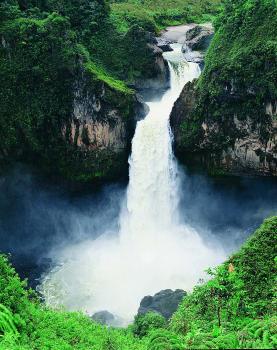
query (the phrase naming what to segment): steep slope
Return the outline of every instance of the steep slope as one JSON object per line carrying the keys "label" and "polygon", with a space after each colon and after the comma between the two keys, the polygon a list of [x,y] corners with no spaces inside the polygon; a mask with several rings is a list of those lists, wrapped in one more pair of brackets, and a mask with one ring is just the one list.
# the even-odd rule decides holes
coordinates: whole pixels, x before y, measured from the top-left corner
{"label": "steep slope", "polygon": [[171,123],[175,138],[175,146],[176,152],[180,158],[191,160],[193,164],[201,164],[214,173],[250,173],[262,175],[277,175],[277,92],[276,88],[277,74],[277,42],[275,30],[277,23],[277,8],[275,0],[248,0],[240,1],[234,0],[225,2],[223,11],[216,21],[216,33],[207,55],[203,74],[199,81],[186,86],[180,98],[176,103],[171,116]]}
{"label": "steep slope", "polygon": [[[30,2],[11,0],[4,0],[0,6],[0,105],[1,140],[0,151],[1,168],[16,161],[22,161],[34,164],[48,174],[57,175],[69,180],[78,181],[90,181],[115,178],[126,172],[130,143],[134,130],[136,119],[145,115],[146,109],[142,101],[125,83],[131,84],[136,79],[142,79],[142,69],[136,50],[126,50],[131,41],[134,47],[139,43],[144,56],[144,65],[148,65],[154,69],[151,79],[155,78],[155,67],[160,66],[157,62],[162,52],[154,53],[156,48],[149,45],[150,40],[143,29],[130,28],[129,41],[122,34],[114,44],[112,37],[100,44],[105,31],[107,37],[113,28],[109,18],[109,7],[105,1],[77,1],[73,0],[65,2],[56,1]],[[122,47],[121,59],[128,56],[129,64],[122,75],[105,59],[109,52],[104,53],[109,43],[114,55],[119,39]],[[166,74],[158,69],[157,76]]]}

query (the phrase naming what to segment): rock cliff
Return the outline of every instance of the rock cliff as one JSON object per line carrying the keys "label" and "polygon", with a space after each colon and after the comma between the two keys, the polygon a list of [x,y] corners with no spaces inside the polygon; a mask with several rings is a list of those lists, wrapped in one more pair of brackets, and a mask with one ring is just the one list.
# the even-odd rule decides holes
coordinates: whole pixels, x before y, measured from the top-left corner
{"label": "rock cliff", "polygon": [[[170,119],[174,137],[174,144],[176,153],[182,160],[191,165],[204,167],[214,174],[236,174],[270,175],[277,176],[277,114],[276,101],[269,101],[262,106],[260,110],[253,110],[254,115],[250,114],[244,115],[243,119],[239,114],[233,113],[228,114],[224,113],[216,118],[212,118],[207,115],[201,116],[197,108],[198,96],[195,82],[186,85],[181,95],[175,104]],[[243,96],[237,97],[235,102],[232,95],[227,95],[224,97],[239,105]]]}
{"label": "rock cliff", "polygon": [[175,149],[178,157],[194,165],[202,165],[212,173],[219,174],[234,174],[277,175],[277,118],[276,111],[277,91],[276,87],[277,75],[277,64],[276,55],[277,43],[275,29],[277,22],[277,10],[275,1],[257,1],[249,2],[245,0],[225,3],[222,13],[215,22],[215,33],[205,59],[205,67],[198,81],[186,85],[171,114],[171,124],[175,139]]}
{"label": "rock cliff", "polygon": [[126,173],[132,137],[134,133],[137,120],[144,117],[148,110],[140,96],[130,90],[129,92],[119,91],[114,89],[104,82],[98,81],[96,84],[87,73],[83,71],[73,85],[73,100],[71,116],[62,126],[61,130],[62,136],[67,146],[67,150],[70,160],[77,157],[78,161],[75,167],[74,162],[69,162],[69,169],[74,178],[80,181],[86,181],[92,179],[113,179]]}

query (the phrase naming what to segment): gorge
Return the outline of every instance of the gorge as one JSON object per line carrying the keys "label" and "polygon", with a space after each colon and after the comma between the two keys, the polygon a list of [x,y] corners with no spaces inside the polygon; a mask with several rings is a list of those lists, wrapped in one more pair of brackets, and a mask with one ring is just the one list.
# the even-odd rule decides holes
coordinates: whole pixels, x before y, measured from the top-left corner
{"label": "gorge", "polygon": [[276,312],[277,162],[276,85],[277,79],[276,0],[29,0],[2,0],[0,7],[0,350],[155,350],[276,348]]}
{"label": "gorge", "polygon": [[181,225],[179,219],[178,196],[179,182],[177,165],[172,152],[172,143],[169,119],[171,109],[185,82],[196,78],[200,73],[198,65],[184,60],[181,50],[181,45],[175,44],[172,51],[164,54],[170,66],[171,87],[159,101],[148,103],[150,111],[144,120],[138,122],[132,144],[132,153],[130,159],[130,178],[127,192],[126,207],[124,205],[119,219],[119,233],[114,233],[115,237],[102,237],[93,242],[86,241],[75,247],[67,247],[59,253],[59,266],[45,276],[40,289],[48,305],[64,305],[71,310],[82,310],[91,314],[104,310],[112,312],[125,322],[131,321],[138,308],[139,302],[144,296],[166,288],[182,288],[189,290],[196,284],[206,266],[214,266],[225,259],[220,247],[213,247],[203,240],[195,230],[188,225]]}

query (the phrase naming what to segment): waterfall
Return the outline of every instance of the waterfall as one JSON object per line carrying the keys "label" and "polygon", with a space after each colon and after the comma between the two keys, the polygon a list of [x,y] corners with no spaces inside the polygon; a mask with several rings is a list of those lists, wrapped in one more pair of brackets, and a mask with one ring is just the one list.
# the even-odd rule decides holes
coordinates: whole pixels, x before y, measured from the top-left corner
{"label": "waterfall", "polygon": [[[148,230],[157,232],[161,229],[170,228],[177,215],[178,197],[178,190],[179,190],[176,164],[173,156],[172,147],[172,140],[169,122],[169,117],[174,103],[180,94],[185,83],[199,76],[200,70],[197,64],[186,62],[183,58],[180,45],[176,45],[174,51],[165,54],[169,64],[171,83],[171,88],[166,92],[161,101],[149,103],[150,111],[146,118],[138,123],[132,145],[132,153],[130,161],[130,178],[127,197],[128,214],[124,216],[123,225],[123,230],[127,235],[140,233],[140,235],[144,235],[149,238]],[[129,227],[125,228],[125,221],[128,221]]]}
{"label": "waterfall", "polygon": [[177,165],[172,152],[172,138],[169,122],[169,116],[174,102],[178,97],[185,83],[199,76],[200,72],[198,65],[186,62],[183,57],[180,45],[175,45],[174,51],[165,54],[170,69],[171,87],[164,95],[161,101],[149,102],[150,111],[145,119],[138,122],[132,145],[132,153],[130,159],[130,176],[126,202],[122,209],[119,233],[111,235],[102,235],[99,239],[64,248],[59,254],[59,265],[44,278],[40,288],[47,304],[53,306],[62,305],[71,310],[82,310],[90,314],[103,310],[107,310],[119,316],[124,324],[130,322],[136,313],[141,299],[146,295],[153,294],[163,289],[182,289],[189,291],[203,275],[203,270],[220,262],[224,256],[220,250],[207,245],[196,231],[179,223],[178,202],[180,189]]}

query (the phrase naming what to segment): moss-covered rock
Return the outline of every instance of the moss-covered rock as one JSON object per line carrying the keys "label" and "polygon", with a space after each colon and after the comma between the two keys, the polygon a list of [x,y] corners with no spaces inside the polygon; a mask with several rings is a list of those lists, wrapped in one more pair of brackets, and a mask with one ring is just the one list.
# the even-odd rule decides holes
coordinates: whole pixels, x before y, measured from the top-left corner
{"label": "moss-covered rock", "polygon": [[263,175],[277,175],[277,111],[276,107],[277,95],[276,85],[277,77],[277,62],[276,58],[277,42],[274,29],[277,24],[276,2],[272,0],[234,1],[225,1],[223,11],[216,22],[216,33],[206,57],[205,68],[199,80],[194,86],[188,85],[173,110],[171,121],[176,139],[176,149],[179,156],[191,159],[193,163],[201,164],[210,169],[222,170],[227,173],[237,174],[248,173]]}
{"label": "moss-covered rock", "polygon": [[[60,176],[73,181],[85,181],[113,179],[126,172],[129,149],[136,119],[146,113],[143,103],[127,85],[105,69],[105,64],[93,59],[93,52],[89,50],[88,36],[97,37],[101,26],[107,18],[108,11],[103,13],[102,7],[106,9],[106,3],[102,1],[83,1],[80,11],[76,14],[76,7],[79,3],[72,0],[66,4],[54,1],[49,1],[36,4],[11,0],[0,3],[0,16],[2,20],[0,26],[0,97],[1,105],[0,116],[1,128],[0,161],[2,165],[20,161],[34,164],[45,172],[54,176]],[[91,26],[87,26],[87,15],[91,20]]]}

